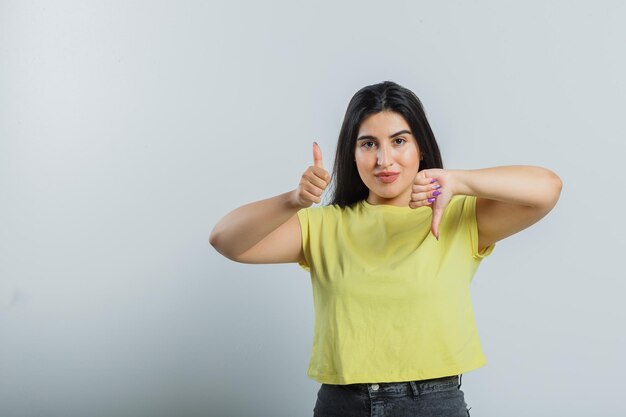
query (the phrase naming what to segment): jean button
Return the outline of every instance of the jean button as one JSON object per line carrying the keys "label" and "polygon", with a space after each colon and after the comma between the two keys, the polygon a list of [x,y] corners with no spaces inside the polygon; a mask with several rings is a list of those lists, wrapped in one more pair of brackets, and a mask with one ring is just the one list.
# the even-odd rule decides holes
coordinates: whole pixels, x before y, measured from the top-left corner
{"label": "jean button", "polygon": [[379,385],[378,384],[375,384],[371,385],[372,390],[376,390],[375,391],[379,389]]}

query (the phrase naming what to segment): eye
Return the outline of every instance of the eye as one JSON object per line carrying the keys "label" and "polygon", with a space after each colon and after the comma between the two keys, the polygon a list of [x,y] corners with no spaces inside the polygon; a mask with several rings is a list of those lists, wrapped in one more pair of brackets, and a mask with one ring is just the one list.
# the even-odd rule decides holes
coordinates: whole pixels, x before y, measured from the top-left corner
{"label": "eye", "polygon": [[370,149],[371,147],[365,145],[372,143],[375,143],[372,141],[364,141],[362,145],[361,146],[366,149]]}
{"label": "eye", "polygon": [[393,140],[396,140],[394,141],[400,140],[405,142],[407,141],[403,138],[397,138]]}

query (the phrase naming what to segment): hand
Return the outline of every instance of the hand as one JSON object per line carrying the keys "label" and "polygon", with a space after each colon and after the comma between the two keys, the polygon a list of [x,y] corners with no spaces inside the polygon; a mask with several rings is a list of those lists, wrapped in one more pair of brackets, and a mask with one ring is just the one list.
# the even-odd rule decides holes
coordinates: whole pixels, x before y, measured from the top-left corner
{"label": "hand", "polygon": [[330,176],[323,166],[321,150],[316,142],[314,142],[313,149],[313,154],[314,164],[307,169],[302,176],[298,188],[293,193],[293,200],[295,205],[302,208],[310,207],[314,203],[320,203],[322,194],[330,182]]}
{"label": "hand", "polygon": [[[416,208],[426,206],[430,206],[433,211],[431,226],[431,231],[436,238],[439,239],[439,225],[444,212],[453,195],[452,179],[447,170],[435,168],[419,171],[416,176],[412,188],[412,192],[409,207]],[[429,203],[428,198],[435,198],[435,202]],[[437,191],[441,192],[437,196],[432,195]],[[437,182],[430,183],[434,178]],[[440,188],[435,187],[439,184]]]}

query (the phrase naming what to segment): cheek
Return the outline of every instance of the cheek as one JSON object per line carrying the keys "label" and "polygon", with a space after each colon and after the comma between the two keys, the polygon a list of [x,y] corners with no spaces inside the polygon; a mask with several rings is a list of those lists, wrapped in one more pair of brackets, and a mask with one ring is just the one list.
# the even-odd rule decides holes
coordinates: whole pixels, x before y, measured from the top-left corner
{"label": "cheek", "polygon": [[402,155],[403,161],[407,163],[408,164],[417,164],[419,159],[417,153],[414,151],[410,151],[412,152],[406,152],[406,153]]}
{"label": "cheek", "polygon": [[361,180],[365,182],[365,179],[369,178],[369,175],[371,175],[371,171],[372,169],[365,160],[359,160],[357,157],[356,162],[353,163],[356,165],[356,169],[358,173],[361,178]]}
{"label": "cheek", "polygon": [[362,167],[364,168],[370,166],[372,162],[370,158],[366,155],[362,155],[357,154],[356,156],[355,154],[355,162],[354,162],[357,166],[358,167]]}

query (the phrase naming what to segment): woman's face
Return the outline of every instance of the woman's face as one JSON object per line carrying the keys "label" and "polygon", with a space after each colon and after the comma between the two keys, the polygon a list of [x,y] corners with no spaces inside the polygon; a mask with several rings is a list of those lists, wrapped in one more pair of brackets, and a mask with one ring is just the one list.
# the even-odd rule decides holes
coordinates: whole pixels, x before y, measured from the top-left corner
{"label": "woman's face", "polygon": [[[420,158],[417,143],[406,120],[400,114],[389,111],[383,111],[371,115],[362,121],[358,132],[355,150],[355,160],[360,177],[369,190],[367,201],[372,204],[383,204],[401,206],[409,206],[413,182],[418,172]],[[378,174],[383,173],[393,173],[396,175],[384,177]]]}

